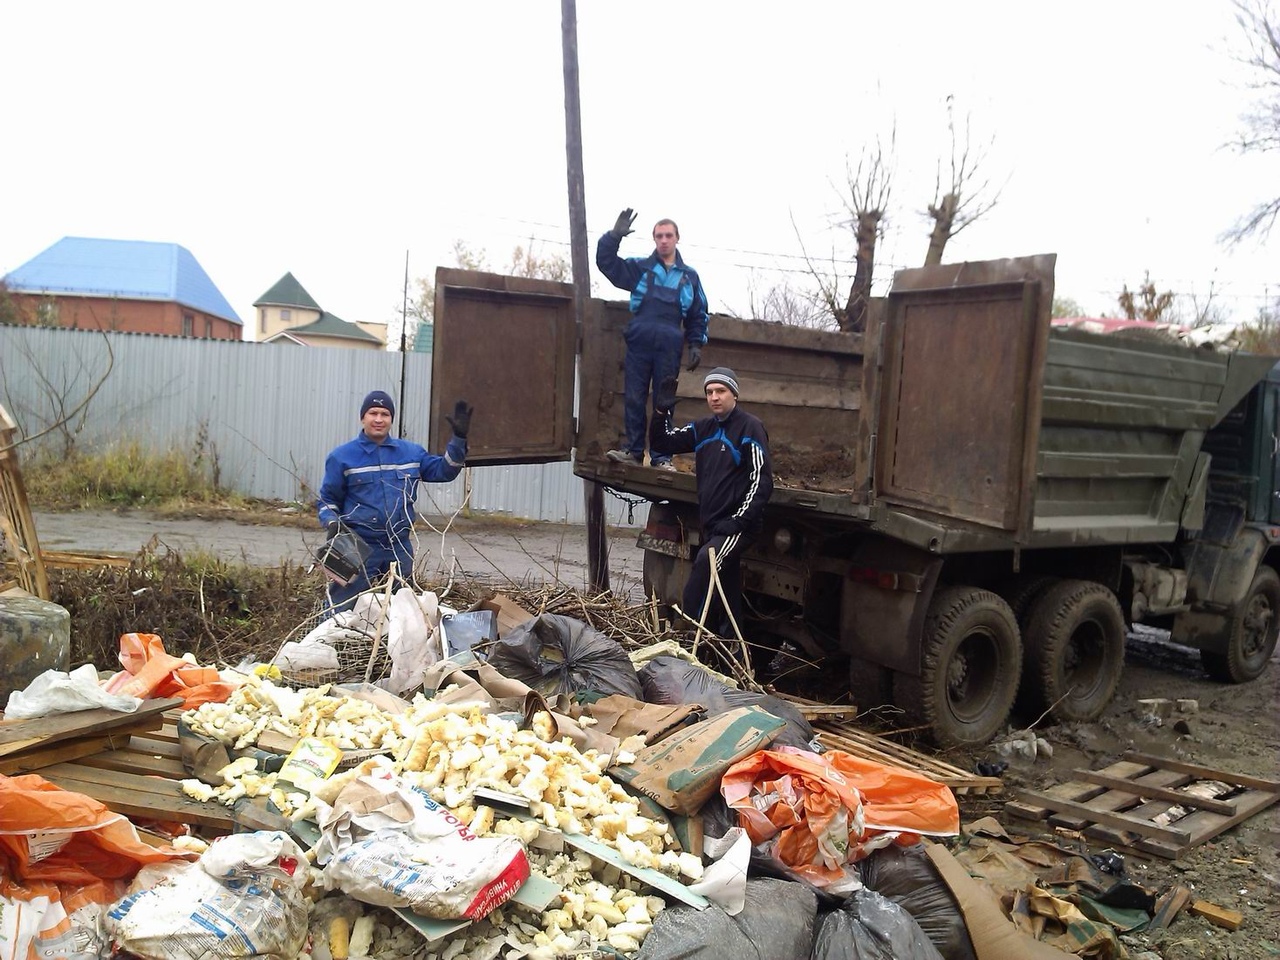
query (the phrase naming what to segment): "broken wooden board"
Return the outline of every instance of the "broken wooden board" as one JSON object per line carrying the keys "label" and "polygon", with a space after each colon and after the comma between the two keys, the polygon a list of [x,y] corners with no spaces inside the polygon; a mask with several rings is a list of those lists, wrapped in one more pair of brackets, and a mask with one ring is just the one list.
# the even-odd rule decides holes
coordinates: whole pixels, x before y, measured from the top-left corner
{"label": "broken wooden board", "polygon": [[34,748],[44,749],[54,743],[84,737],[91,737],[110,732],[124,735],[138,731],[159,729],[164,721],[161,714],[181,704],[181,699],[157,699],[144,701],[136,712],[130,713],[101,709],[87,710],[29,719],[0,721],[0,757],[9,757]]}
{"label": "broken wooden board", "polygon": [[4,408],[0,405],[0,527],[15,563],[17,581],[24,590],[45,601],[52,599],[48,578],[41,555],[36,530],[19,465],[17,424]]}
{"label": "broken wooden board", "polygon": [[812,723],[818,739],[824,747],[840,750],[861,758],[913,771],[947,786],[956,794],[977,794],[998,793],[1003,790],[1003,781],[998,777],[981,776],[948,764],[937,758],[860,729],[849,723],[821,719]]}
{"label": "broken wooden board", "polygon": [[856,705],[850,704],[827,704],[792,695],[779,692],[771,692],[771,695],[792,705],[805,719],[810,721],[830,719],[837,720],[853,720],[857,715],[858,711]]}
{"label": "broken wooden board", "polygon": [[[1169,859],[1176,858],[1280,800],[1280,783],[1194,764],[1132,752],[1119,761],[1097,771],[1075,770],[1074,779],[1041,792],[1022,791],[1017,800],[1004,807],[1009,814],[1031,820],[1046,820],[1055,827],[1081,831],[1088,837]],[[1234,787],[1231,794],[1208,800],[1185,794],[1182,789],[1200,780],[1220,781]],[[1156,820],[1177,805],[1189,812],[1165,824]]]}

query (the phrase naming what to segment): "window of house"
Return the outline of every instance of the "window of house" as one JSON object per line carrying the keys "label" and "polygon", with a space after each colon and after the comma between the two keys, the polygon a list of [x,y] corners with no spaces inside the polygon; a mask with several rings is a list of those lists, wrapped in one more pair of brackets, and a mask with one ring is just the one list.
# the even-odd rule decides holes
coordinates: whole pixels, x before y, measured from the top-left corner
{"label": "window of house", "polygon": [[265,333],[267,328],[267,312],[265,308],[260,308],[260,332]]}
{"label": "window of house", "polygon": [[204,332],[204,336],[207,340],[213,338],[213,323],[211,317],[205,317]]}
{"label": "window of house", "polygon": [[189,337],[193,336],[194,324],[194,315],[187,313],[182,314],[182,336]]}
{"label": "window of house", "polygon": [[281,309],[280,314],[282,322],[289,322],[291,319],[291,310],[287,309]]}

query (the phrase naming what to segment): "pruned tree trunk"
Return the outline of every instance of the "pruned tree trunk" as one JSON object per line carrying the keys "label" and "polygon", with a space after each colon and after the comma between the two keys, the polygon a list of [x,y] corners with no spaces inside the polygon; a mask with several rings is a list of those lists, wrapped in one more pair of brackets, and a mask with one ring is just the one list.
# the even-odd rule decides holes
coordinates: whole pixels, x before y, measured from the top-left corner
{"label": "pruned tree trunk", "polygon": [[874,266],[875,249],[882,212],[878,210],[865,210],[858,213],[855,232],[856,247],[855,264],[855,273],[844,314],[840,319],[840,329],[844,332],[863,332],[866,328]]}
{"label": "pruned tree trunk", "polygon": [[927,210],[934,221],[924,262],[925,266],[940,265],[948,241],[955,231],[954,227],[959,201],[957,193],[947,193],[937,205],[930,205]]}

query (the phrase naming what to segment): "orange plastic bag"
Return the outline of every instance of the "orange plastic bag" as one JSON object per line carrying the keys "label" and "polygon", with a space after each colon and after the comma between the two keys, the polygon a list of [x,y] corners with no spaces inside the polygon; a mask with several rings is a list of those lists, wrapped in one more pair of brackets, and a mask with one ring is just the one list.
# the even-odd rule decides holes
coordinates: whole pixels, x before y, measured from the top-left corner
{"label": "orange plastic bag", "polygon": [[123,670],[111,678],[105,685],[106,692],[143,698],[182,698],[185,709],[193,709],[204,703],[225,701],[238,686],[222,680],[216,669],[200,666],[166,653],[161,636],[151,634],[128,633],[121,636],[119,657]]}
{"label": "orange plastic bag", "polygon": [[140,839],[130,821],[91,797],[63,789],[34,774],[15,777],[0,775],[0,875],[21,884],[41,882],[87,886],[107,880],[131,879],[142,865],[189,856],[171,847],[153,847]]}
{"label": "orange plastic bag", "polygon": [[806,881],[825,888],[849,877],[844,865],[854,863],[875,848],[892,842],[907,845],[918,841],[920,835],[953,835],[959,833],[959,808],[950,789],[916,772],[859,758],[837,750],[819,755],[783,746],[777,750],[761,751],[732,766],[721,780],[721,793],[755,845],[766,844],[774,859]]}

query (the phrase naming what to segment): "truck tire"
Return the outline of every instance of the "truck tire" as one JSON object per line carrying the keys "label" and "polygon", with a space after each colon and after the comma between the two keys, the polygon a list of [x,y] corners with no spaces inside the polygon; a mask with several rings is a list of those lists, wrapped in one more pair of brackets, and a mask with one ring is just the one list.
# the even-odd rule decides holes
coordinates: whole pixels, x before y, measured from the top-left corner
{"label": "truck tire", "polygon": [[923,631],[920,676],[894,673],[895,703],[930,728],[931,736],[939,746],[978,746],[989,740],[1005,722],[1016,694],[1022,655],[1017,624],[1007,603],[995,593],[977,588],[960,586],[941,589],[930,604]]}
{"label": "truck tire", "polygon": [[1061,582],[1061,577],[1047,575],[1032,575],[1017,578],[1001,594],[1008,603],[1025,641],[1030,612],[1034,604],[1045,591]]}
{"label": "truck tire", "polygon": [[1022,689],[1029,708],[1039,711],[1049,710],[1059,722],[1091,721],[1100,716],[1114,696],[1122,673],[1126,632],[1123,613],[1113,592],[1101,583],[1081,580],[1065,580],[1043,593],[1033,605],[1024,639],[1025,649]]}
{"label": "truck tire", "polygon": [[1257,571],[1248,594],[1233,614],[1226,653],[1201,652],[1202,663],[1211,677],[1222,682],[1241,683],[1254,679],[1262,673],[1275,650],[1280,622],[1280,577],[1272,567],[1263,566]]}

